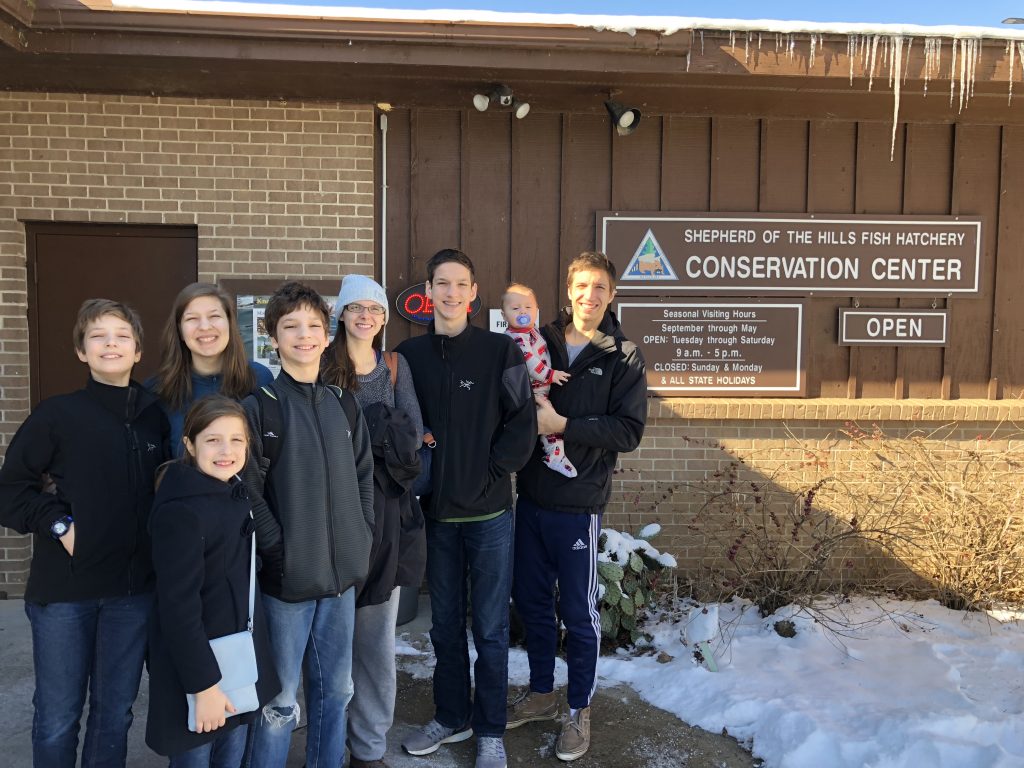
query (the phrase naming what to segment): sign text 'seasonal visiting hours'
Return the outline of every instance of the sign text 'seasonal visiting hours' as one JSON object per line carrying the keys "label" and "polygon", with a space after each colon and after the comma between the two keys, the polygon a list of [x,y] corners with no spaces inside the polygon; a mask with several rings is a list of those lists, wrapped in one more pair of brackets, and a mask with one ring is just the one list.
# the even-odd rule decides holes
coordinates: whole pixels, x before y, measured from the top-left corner
{"label": "sign text 'seasonal visiting hours'", "polygon": [[804,335],[804,304],[801,300],[758,301],[726,300],[706,301],[672,300],[663,303],[619,301],[617,311],[623,332],[642,349],[646,362],[648,387],[651,392],[670,396],[747,396],[798,397],[805,395],[806,381],[803,351],[806,347]]}

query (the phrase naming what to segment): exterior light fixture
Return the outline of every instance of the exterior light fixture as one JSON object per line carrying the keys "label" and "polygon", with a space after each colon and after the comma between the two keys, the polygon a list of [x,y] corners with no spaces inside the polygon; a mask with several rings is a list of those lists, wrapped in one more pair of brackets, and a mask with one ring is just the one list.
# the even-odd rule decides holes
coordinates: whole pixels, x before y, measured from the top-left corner
{"label": "exterior light fixture", "polygon": [[505,85],[495,85],[489,91],[475,94],[472,99],[474,107],[481,112],[487,111],[491,104],[495,104],[503,108],[510,108],[517,119],[525,118],[530,110],[530,105],[515,98],[512,89]]}
{"label": "exterior light fixture", "polygon": [[606,100],[604,104],[612,119],[612,121],[618,135],[623,136],[632,134],[637,128],[641,119],[641,113],[638,109],[625,106],[618,102],[610,100]]}

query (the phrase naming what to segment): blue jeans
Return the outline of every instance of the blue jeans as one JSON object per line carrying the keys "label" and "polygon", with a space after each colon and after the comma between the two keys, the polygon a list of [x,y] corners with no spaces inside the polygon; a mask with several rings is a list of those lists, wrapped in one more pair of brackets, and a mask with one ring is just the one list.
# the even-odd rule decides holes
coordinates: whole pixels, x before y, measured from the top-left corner
{"label": "blue jeans", "polygon": [[243,759],[249,728],[243,724],[231,728],[218,735],[213,741],[194,748],[185,752],[171,757],[168,768],[239,768]]}
{"label": "blue jeans", "polygon": [[301,673],[305,669],[307,720],[306,768],[338,768],[343,764],[346,748],[346,709],[353,694],[352,670],[352,646],[355,617],[355,588],[350,588],[342,596],[289,604],[264,594],[263,603],[276,671],[282,686],[281,692],[265,706],[254,726],[250,764],[256,768],[285,768],[292,733],[299,720],[300,710],[296,700]]}
{"label": "blue jeans", "polygon": [[75,768],[80,722],[88,691],[89,711],[81,762],[82,768],[105,768],[124,767],[126,760],[128,731],[133,721],[132,706],[138,693],[146,647],[146,631],[153,603],[153,595],[142,595],[44,604],[25,602],[25,610],[31,625],[35,674],[34,711],[32,733],[34,765],[50,768]]}
{"label": "blue jeans", "polygon": [[[437,722],[451,728],[461,728],[470,724],[478,737],[502,737],[505,731],[506,712],[513,518],[510,510],[493,519],[469,523],[426,521],[427,550],[427,576],[431,601],[432,625],[430,635],[437,662],[432,680]],[[467,574],[472,612],[472,631],[477,657],[474,668],[475,696],[471,696],[467,626]]]}

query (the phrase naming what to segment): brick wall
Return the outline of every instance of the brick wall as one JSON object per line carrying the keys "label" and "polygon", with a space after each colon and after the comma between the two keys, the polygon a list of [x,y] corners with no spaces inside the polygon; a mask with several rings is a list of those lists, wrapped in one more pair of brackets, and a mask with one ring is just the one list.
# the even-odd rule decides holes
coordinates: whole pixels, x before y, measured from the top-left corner
{"label": "brick wall", "polygon": [[[214,281],[224,277],[282,277],[335,278],[348,272],[373,273],[373,142],[374,114],[370,107],[336,104],[61,94],[0,93],[0,453],[29,411],[25,221],[92,222],[143,224],[195,224],[198,228],[199,280]],[[0,593],[21,594],[27,570],[30,541],[0,527]]]}
{"label": "brick wall", "polygon": [[[730,520],[698,512],[706,496],[704,488],[723,489],[732,471],[738,480],[733,487],[749,494],[740,504],[748,507],[754,493],[779,499],[792,499],[791,492],[809,486],[822,477],[841,477],[844,491],[854,499],[865,490],[863,475],[862,453],[856,458],[844,430],[854,423],[869,433],[876,425],[890,438],[901,439],[913,434],[933,434],[947,445],[949,462],[962,462],[967,451],[1020,451],[1024,445],[1024,404],[1020,401],[846,400],[693,400],[651,400],[645,439],[637,452],[621,457],[613,482],[613,494],[602,525],[635,533],[647,523],[660,523],[663,532],[652,543],[678,557],[681,575],[706,579],[711,568],[728,568],[725,558],[738,530]],[[842,560],[843,578],[857,583],[886,576],[895,585],[913,585],[917,580],[911,564],[896,562],[878,547],[858,547]],[[815,508],[827,512],[834,506],[823,491],[815,500]],[[812,463],[815,457],[827,456],[830,463],[823,471]]]}

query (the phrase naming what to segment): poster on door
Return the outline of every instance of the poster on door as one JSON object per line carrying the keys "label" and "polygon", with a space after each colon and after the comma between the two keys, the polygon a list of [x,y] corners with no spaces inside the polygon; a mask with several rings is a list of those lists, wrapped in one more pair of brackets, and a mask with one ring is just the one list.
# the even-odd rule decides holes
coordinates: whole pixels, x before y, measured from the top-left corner
{"label": "poster on door", "polygon": [[[265,315],[266,305],[269,300],[270,295],[238,295],[237,300],[237,308],[239,327],[248,359],[262,364],[269,368],[276,378],[281,369],[280,358],[271,341],[270,334],[265,323]],[[337,329],[337,318],[331,313],[328,337],[332,339]],[[336,295],[323,297],[332,308],[336,300]]]}

